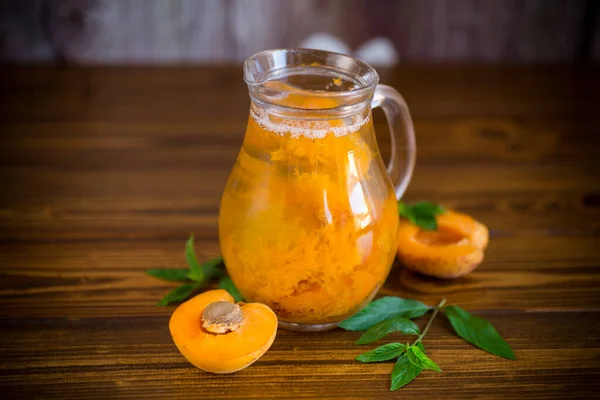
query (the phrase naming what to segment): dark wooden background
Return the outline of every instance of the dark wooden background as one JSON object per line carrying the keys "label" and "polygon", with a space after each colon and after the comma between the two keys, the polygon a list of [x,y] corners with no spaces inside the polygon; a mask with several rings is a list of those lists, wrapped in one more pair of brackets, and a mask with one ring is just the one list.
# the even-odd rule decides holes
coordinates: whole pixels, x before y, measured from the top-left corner
{"label": "dark wooden background", "polygon": [[[415,175],[406,195],[407,201],[429,199],[471,214],[491,228],[491,240],[484,263],[472,275],[448,282],[428,279],[395,267],[382,292],[436,303],[443,297],[490,320],[516,351],[518,359],[512,362],[489,355],[456,338],[444,318],[437,320],[423,343],[444,373],[426,372],[399,393],[388,392],[392,363],[364,365],[352,360],[358,353],[376,346],[354,347],[359,334],[340,330],[310,334],[280,331],[272,348],[256,364],[234,375],[211,375],[195,369],[179,354],[168,333],[168,319],[173,309],[154,305],[172,286],[145,276],[146,268],[184,266],[183,244],[189,232],[196,232],[198,257],[205,259],[218,255],[217,224],[219,197],[242,140],[249,104],[239,68],[0,68],[0,392],[4,398],[201,398],[206,399],[297,398],[542,399],[598,399],[600,391],[600,250],[599,107],[600,79],[597,69],[506,67],[427,67],[382,70],[382,75],[405,95],[414,117],[419,152]],[[389,149],[380,112],[375,115],[383,152]],[[379,343],[405,339],[394,334]]]}
{"label": "dark wooden background", "polygon": [[400,62],[466,62],[559,63],[600,61],[600,2],[595,0],[267,0],[4,0],[0,2],[0,59],[6,62],[91,64],[112,64],[219,63],[236,62],[265,49],[281,47],[297,47],[310,33],[321,32],[333,34],[355,49],[369,39],[376,37],[387,37],[400,55]]}

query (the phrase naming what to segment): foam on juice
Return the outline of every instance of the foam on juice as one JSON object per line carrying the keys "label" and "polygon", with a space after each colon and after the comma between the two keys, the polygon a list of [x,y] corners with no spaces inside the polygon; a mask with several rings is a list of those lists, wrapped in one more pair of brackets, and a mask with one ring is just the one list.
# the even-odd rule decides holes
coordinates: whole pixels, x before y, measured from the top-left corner
{"label": "foam on juice", "polygon": [[251,112],[251,117],[261,128],[279,135],[288,135],[293,138],[304,137],[312,139],[318,139],[323,138],[330,133],[337,137],[344,136],[356,132],[365,124],[369,121],[369,115],[357,122],[344,126],[335,126],[338,120],[331,121],[315,120],[311,121],[305,120],[295,120],[276,118],[280,121],[274,121],[271,115],[263,109],[258,109]]}

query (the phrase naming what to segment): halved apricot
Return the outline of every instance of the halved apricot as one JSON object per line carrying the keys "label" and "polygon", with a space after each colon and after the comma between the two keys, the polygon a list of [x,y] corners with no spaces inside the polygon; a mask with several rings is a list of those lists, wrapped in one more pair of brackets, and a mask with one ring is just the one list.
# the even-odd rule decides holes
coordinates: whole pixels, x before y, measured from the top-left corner
{"label": "halved apricot", "polygon": [[398,245],[398,256],[401,262],[409,269],[431,276],[448,279],[462,276],[474,270],[482,262],[484,255],[483,251],[488,244],[489,234],[485,226],[467,215],[448,210],[445,213],[437,217],[438,229],[434,231],[426,231],[402,218],[399,226]]}
{"label": "halved apricot", "polygon": [[229,373],[238,371],[250,365],[260,358],[271,346],[275,338],[278,324],[277,318],[273,311],[264,304],[256,303],[235,303],[233,298],[227,291],[221,289],[208,291],[198,295],[182,304],[176,309],[171,317],[169,324],[171,335],[178,349],[187,360],[195,366],[203,370],[214,373]]}

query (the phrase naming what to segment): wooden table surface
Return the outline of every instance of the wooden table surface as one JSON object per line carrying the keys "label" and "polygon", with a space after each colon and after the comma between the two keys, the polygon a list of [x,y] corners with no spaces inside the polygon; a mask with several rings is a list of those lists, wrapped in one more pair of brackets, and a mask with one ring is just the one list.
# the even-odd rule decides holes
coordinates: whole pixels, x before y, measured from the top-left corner
{"label": "wooden table surface", "polygon": [[[234,375],[210,375],[192,367],[178,352],[169,335],[168,320],[173,307],[159,308],[154,303],[173,286],[144,275],[146,268],[186,266],[182,247],[190,231],[196,234],[199,259],[218,256],[217,219],[220,195],[243,138],[249,103],[240,68],[127,68],[52,69],[42,68],[0,69],[0,267],[0,388],[3,398],[200,398],[204,399],[295,398],[543,399],[596,398],[600,397],[600,76],[594,69],[511,67],[406,67],[382,73],[384,80],[402,91],[411,109],[417,134],[418,158],[414,178],[406,194],[407,201],[429,199],[474,215],[491,229],[491,241],[482,266],[469,276],[447,282],[424,278],[395,266],[381,294],[414,298],[433,304],[443,297],[491,321],[516,352],[516,362],[491,356],[457,339],[445,318],[437,319],[424,342],[430,355],[445,372],[425,372],[400,392],[388,392],[392,363],[363,365],[352,359],[365,349],[352,344],[360,334],[338,330],[309,334],[280,330],[272,348],[256,364]],[[375,114],[383,154],[389,150],[381,112]],[[393,334],[379,344],[402,339]]]}

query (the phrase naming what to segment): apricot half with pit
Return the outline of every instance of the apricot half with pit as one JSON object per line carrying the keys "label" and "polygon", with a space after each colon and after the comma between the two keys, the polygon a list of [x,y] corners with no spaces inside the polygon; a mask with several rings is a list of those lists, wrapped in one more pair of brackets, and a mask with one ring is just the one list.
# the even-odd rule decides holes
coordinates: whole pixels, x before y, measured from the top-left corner
{"label": "apricot half with pit", "polygon": [[438,229],[434,231],[425,230],[405,219],[401,219],[398,238],[398,258],[406,268],[430,276],[447,279],[459,277],[467,274],[474,270],[482,261],[484,257],[484,250],[488,244],[489,236],[488,230],[484,225],[465,214],[448,210],[437,218]]}
{"label": "apricot half with pit", "polygon": [[277,318],[273,311],[265,305],[258,303],[235,303],[233,298],[227,291],[220,289],[205,292],[196,296],[182,304],[176,309],[170,319],[169,326],[172,338],[178,349],[187,360],[195,366],[205,371],[215,373],[229,373],[238,371],[250,365],[260,358],[271,346],[275,338],[278,324]]}

